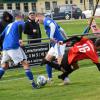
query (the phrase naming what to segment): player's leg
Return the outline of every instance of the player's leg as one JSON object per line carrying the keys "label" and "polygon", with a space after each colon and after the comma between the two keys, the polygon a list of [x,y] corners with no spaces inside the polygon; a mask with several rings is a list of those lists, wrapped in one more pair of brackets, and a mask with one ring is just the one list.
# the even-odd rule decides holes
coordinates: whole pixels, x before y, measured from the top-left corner
{"label": "player's leg", "polygon": [[1,79],[5,72],[8,67],[8,63],[4,62],[6,63],[2,63],[0,69],[0,79]]}
{"label": "player's leg", "polygon": [[66,71],[64,72],[63,70],[63,74],[59,75],[58,78],[63,80],[64,85],[65,84],[69,83],[69,78],[68,80],[69,73],[70,75],[73,71],[79,67],[78,64],[74,63],[76,64],[70,65],[68,63],[68,54],[69,50],[68,49],[65,51],[65,55],[64,53],[62,60],[59,62],[61,62],[60,66],[62,70],[63,69]]}
{"label": "player's leg", "polygon": [[[55,60],[55,54],[56,56],[55,50],[55,46],[52,47],[52,43],[50,43],[51,48],[50,49],[48,52],[47,56],[45,57],[48,61],[52,62],[51,61]],[[52,65],[46,64],[46,70],[48,77],[48,78],[49,83],[52,79]],[[56,43],[56,45],[57,45],[57,44]],[[49,58],[49,59],[48,60],[48,58]]]}
{"label": "player's leg", "polygon": [[7,51],[3,51],[1,62],[0,73],[0,80],[4,74],[6,70],[6,68],[7,70],[9,66],[7,62],[10,58],[8,55]]}
{"label": "player's leg", "polygon": [[48,81],[51,81],[52,79],[52,67],[50,65],[46,64],[46,70],[48,77]]}
{"label": "player's leg", "polygon": [[50,75],[52,74],[51,68],[50,67],[54,68],[61,71],[60,67],[57,63],[51,62],[53,58],[54,57],[62,59],[62,56],[60,55],[63,55],[65,48],[65,46],[58,47],[57,43],[55,46],[50,48],[50,51],[49,49],[47,56],[46,54],[45,60],[44,58],[41,65],[46,64],[50,65],[46,67],[49,68],[47,70],[47,74]]}
{"label": "player's leg", "polygon": [[33,88],[37,88],[37,84],[36,86],[34,79],[33,74],[26,59],[27,59],[27,58],[23,50],[19,47],[18,49],[10,50],[9,51],[9,55],[13,61],[14,61],[15,65],[19,63],[21,63],[25,71],[26,76],[27,76],[31,83]]}
{"label": "player's leg", "polygon": [[46,64],[46,70],[48,77],[48,81],[50,82],[52,78],[52,66],[47,64],[48,62],[52,60],[54,55],[55,54],[54,49],[55,48],[51,47],[46,56],[42,61],[41,65],[42,65]]}
{"label": "player's leg", "polygon": [[44,59],[42,60],[41,65],[41,66],[48,63],[48,61],[52,61],[53,57],[57,54],[55,54],[55,50],[54,47],[51,47],[48,52]]}
{"label": "player's leg", "polygon": [[68,75],[74,70],[69,67],[68,68],[64,67],[66,66],[65,64],[63,68],[63,65],[62,67],[58,64],[52,61],[53,62],[49,62],[48,60],[48,65],[49,65],[53,68],[54,68],[59,71],[62,71],[64,73],[60,75],[59,74],[58,78],[63,80],[63,84],[68,84],[70,81],[68,77]]}
{"label": "player's leg", "polygon": [[[78,63],[74,63],[71,65],[66,64],[66,68],[65,66],[63,67],[61,67],[67,71],[63,72],[63,74],[59,75],[58,78],[63,80],[63,83],[64,85],[69,83],[70,82],[68,78],[68,77],[71,73],[79,68],[79,67]],[[63,64],[60,65],[63,66]],[[64,63],[64,65],[65,65],[65,64]]]}
{"label": "player's leg", "polygon": [[[57,50],[58,48],[58,54],[57,61],[60,66],[61,71],[64,73],[65,73],[63,77],[62,75],[61,78],[63,78],[63,83],[61,83],[62,85],[67,84],[71,83],[70,82],[69,77],[68,79],[68,75],[66,75],[66,67],[66,63],[65,63],[67,61],[68,57],[67,59],[67,54],[65,54],[65,50],[66,44],[62,45],[58,45]],[[63,58],[65,59],[64,61],[65,61],[64,63],[62,67],[62,65],[61,65]],[[68,48],[66,48],[67,52],[68,54]],[[65,58],[64,57],[64,53],[66,56],[66,58]],[[59,74],[58,78],[60,78],[60,76]]]}
{"label": "player's leg", "polygon": [[[46,70],[48,77],[48,81],[49,83],[52,79],[52,67],[50,65],[46,64]],[[54,50],[53,49],[52,47],[47,54],[45,58],[45,60],[50,61],[52,60],[53,56],[52,57],[53,52],[50,52]]]}
{"label": "player's leg", "polygon": [[[46,71],[48,76],[48,80],[51,80],[52,77],[52,67],[50,65],[46,64]],[[52,54],[50,54],[50,52],[51,50],[49,51],[48,54],[46,55],[45,60],[50,61],[52,60],[52,58],[53,57]],[[51,48],[52,49],[52,48]]]}
{"label": "player's leg", "polygon": [[[66,71],[68,72],[68,68],[67,70],[66,67],[68,63],[67,64],[68,60],[67,62],[68,58],[68,48],[65,52],[65,45],[64,47],[62,46],[61,45],[60,50],[62,50],[63,58],[62,56],[59,60],[58,58],[58,64],[60,65],[61,71],[64,73],[60,75],[59,74],[58,78],[63,80],[63,83],[61,83],[62,85],[67,84],[69,84],[70,80],[69,81],[68,75],[65,74],[67,74]],[[69,66],[69,65],[68,64],[68,66]]]}
{"label": "player's leg", "polygon": [[33,88],[38,88],[38,85],[35,83],[33,74],[31,70],[27,61],[28,60],[24,60],[22,61],[21,62],[21,63],[25,71],[26,75],[30,81],[32,85]]}
{"label": "player's leg", "polygon": [[49,60],[47,63],[50,67],[55,69],[59,71],[61,71],[61,69],[60,65],[56,63],[53,61],[50,62]]}

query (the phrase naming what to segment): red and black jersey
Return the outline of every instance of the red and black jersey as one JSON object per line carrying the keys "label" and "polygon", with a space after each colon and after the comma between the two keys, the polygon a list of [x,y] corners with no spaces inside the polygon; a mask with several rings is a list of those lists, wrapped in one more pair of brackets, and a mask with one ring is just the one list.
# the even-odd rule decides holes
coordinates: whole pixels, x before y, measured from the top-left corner
{"label": "red and black jersey", "polygon": [[74,44],[73,47],[71,47],[68,53],[68,63],[71,64],[77,61],[85,59],[91,59],[94,63],[98,63],[99,61],[98,56],[96,52],[95,47],[92,41],[85,37],[82,37],[81,40]]}

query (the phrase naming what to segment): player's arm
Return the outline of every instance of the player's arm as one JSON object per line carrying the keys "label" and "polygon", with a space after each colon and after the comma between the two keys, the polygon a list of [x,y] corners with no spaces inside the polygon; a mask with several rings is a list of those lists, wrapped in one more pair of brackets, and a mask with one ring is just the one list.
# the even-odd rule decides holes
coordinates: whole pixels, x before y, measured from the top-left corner
{"label": "player's arm", "polygon": [[63,41],[63,43],[70,42],[68,41],[73,41],[73,40],[78,42],[79,41],[80,41],[82,37],[74,36],[70,38]]}
{"label": "player's arm", "polygon": [[50,30],[50,41],[55,43],[58,42],[54,39],[54,35],[56,28],[55,24],[52,22],[49,24]]}
{"label": "player's arm", "polygon": [[21,24],[17,26],[19,27],[18,28],[19,38],[22,39],[22,38],[23,26]]}
{"label": "player's arm", "polygon": [[73,41],[74,43],[78,42],[82,39],[82,35],[81,37],[76,36],[74,36],[70,38],[63,41],[60,41],[59,44],[61,45],[67,42]]}
{"label": "player's arm", "polygon": [[62,35],[66,40],[68,38],[63,28],[61,27],[59,28]]}
{"label": "player's arm", "polygon": [[28,22],[25,22],[24,34],[30,34],[30,26]]}
{"label": "player's arm", "polygon": [[23,46],[22,36],[23,28],[23,27],[20,23],[18,26],[19,39],[20,46]]}

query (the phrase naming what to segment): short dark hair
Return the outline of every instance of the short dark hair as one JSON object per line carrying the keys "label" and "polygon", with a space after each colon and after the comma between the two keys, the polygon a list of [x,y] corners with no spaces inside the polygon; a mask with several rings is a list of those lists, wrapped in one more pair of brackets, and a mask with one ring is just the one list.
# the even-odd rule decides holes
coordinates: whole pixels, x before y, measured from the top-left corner
{"label": "short dark hair", "polygon": [[[12,14],[8,13],[10,12],[4,11],[3,13],[2,20],[12,22],[13,21],[13,17]],[[9,20],[6,20],[7,17],[9,17]]]}
{"label": "short dark hair", "polygon": [[95,44],[96,47],[100,46],[100,39],[96,39]]}

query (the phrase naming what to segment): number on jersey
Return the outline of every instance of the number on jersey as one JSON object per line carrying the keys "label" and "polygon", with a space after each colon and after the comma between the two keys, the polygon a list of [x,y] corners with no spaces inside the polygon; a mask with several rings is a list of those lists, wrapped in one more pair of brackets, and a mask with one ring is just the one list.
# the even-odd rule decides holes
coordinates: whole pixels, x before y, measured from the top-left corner
{"label": "number on jersey", "polygon": [[84,44],[76,47],[80,48],[79,49],[79,51],[84,53],[88,51],[90,51],[90,46],[89,48],[88,44]]}

